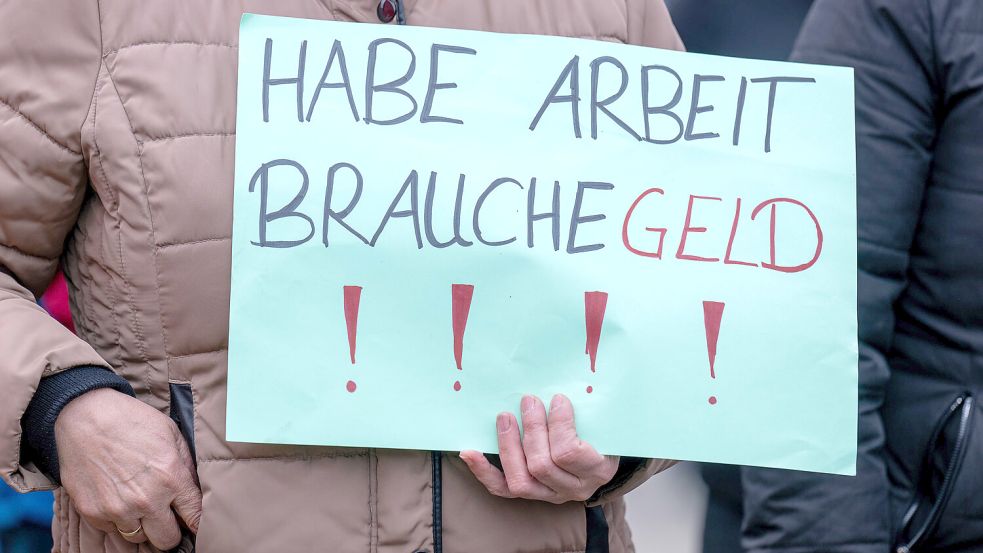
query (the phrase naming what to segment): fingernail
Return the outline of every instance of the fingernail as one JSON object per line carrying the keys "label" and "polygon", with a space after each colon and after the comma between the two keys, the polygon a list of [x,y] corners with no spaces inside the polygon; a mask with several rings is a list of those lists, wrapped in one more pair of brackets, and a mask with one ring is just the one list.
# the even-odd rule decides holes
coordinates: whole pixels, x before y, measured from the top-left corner
{"label": "fingernail", "polygon": [[536,405],[536,398],[532,396],[527,395],[522,398],[520,405],[520,409],[522,414],[524,415],[531,411]]}
{"label": "fingernail", "polygon": [[499,433],[503,433],[508,431],[511,427],[511,416],[506,413],[500,413],[497,418],[497,428]]}
{"label": "fingernail", "polygon": [[561,394],[557,394],[552,397],[550,407],[551,411],[558,407],[562,405],[563,401],[566,397]]}

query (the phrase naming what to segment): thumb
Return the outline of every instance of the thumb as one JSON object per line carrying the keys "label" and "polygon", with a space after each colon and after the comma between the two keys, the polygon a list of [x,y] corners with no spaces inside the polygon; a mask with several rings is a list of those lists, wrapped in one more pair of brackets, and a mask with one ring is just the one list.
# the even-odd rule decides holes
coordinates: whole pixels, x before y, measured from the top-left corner
{"label": "thumb", "polygon": [[180,432],[175,430],[175,439],[177,443],[179,457],[184,465],[188,470],[194,480],[196,485],[198,484],[198,478],[196,465],[189,448],[183,436]]}
{"label": "thumb", "polygon": [[202,511],[202,496],[197,479],[197,473],[194,462],[189,449],[182,436],[178,434],[177,438],[179,454],[188,471],[183,475],[184,481],[178,493],[172,503],[172,507],[177,514],[184,522],[188,529],[197,534]]}
{"label": "thumb", "polygon": [[197,535],[200,520],[202,515],[202,495],[200,490],[188,473],[183,487],[172,502],[172,508],[184,523],[186,527]]}

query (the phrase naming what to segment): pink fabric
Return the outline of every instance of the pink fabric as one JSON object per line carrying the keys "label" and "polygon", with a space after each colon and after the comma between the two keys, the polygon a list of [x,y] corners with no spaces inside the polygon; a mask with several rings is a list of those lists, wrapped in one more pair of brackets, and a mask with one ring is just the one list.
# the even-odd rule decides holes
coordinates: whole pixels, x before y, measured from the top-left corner
{"label": "pink fabric", "polygon": [[41,303],[51,316],[57,320],[74,333],[75,331],[74,325],[71,317],[71,311],[68,296],[68,292],[67,283],[63,274],[59,272],[41,299]]}

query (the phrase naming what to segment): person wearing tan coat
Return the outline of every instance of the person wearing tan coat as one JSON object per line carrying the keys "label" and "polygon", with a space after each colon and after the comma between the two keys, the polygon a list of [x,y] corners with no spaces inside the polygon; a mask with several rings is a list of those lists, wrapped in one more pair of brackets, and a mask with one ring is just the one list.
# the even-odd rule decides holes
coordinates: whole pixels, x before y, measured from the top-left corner
{"label": "person wearing tan coat", "polygon": [[[498,417],[502,459],[474,454],[245,444],[225,441],[225,414],[238,23],[243,12],[310,18],[569,36],[674,49],[683,49],[662,0],[149,0],[52,0],[0,2],[0,441],[0,475],[20,492],[57,487],[53,531],[56,553],[143,552],[165,549],[210,552],[522,553],[633,552],[622,495],[669,465],[669,461],[602,457],[576,438],[569,401],[555,397],[548,421],[544,405],[534,397],[523,401],[521,423],[510,415]],[[48,316],[34,303],[62,263],[68,278],[78,338]],[[539,443],[519,443],[518,424]]]}

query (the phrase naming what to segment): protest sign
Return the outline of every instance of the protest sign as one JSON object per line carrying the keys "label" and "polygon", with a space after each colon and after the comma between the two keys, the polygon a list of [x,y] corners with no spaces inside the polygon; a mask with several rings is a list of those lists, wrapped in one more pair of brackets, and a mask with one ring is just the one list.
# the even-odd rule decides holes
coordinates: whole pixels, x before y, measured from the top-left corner
{"label": "protest sign", "polygon": [[240,29],[227,438],[247,442],[497,452],[495,415],[504,410],[516,412],[522,394],[566,394],[574,403],[580,434],[602,453],[744,464],[849,474],[855,470],[857,410],[856,230],[853,77],[850,69],[707,56],[586,40],[244,15]]}

